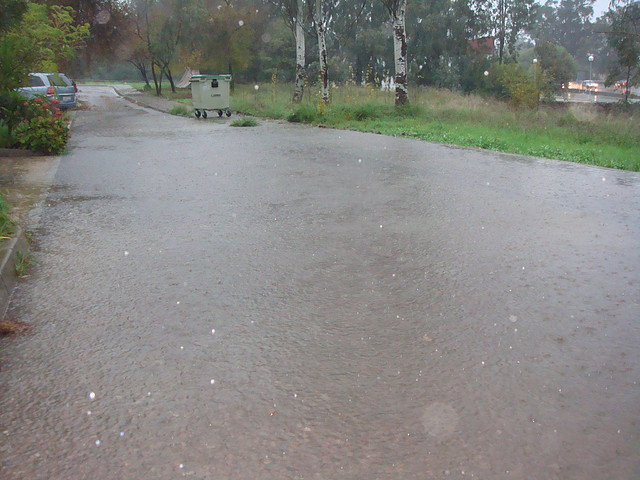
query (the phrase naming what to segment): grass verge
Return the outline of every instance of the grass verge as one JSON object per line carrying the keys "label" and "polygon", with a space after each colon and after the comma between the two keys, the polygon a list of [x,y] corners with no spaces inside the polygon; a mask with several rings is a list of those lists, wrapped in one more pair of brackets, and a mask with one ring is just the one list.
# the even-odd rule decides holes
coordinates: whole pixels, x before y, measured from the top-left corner
{"label": "grass verge", "polygon": [[11,219],[9,215],[10,206],[9,205],[4,197],[4,195],[0,193],[0,239],[6,239],[15,232],[15,223]]}
{"label": "grass verge", "polygon": [[191,115],[190,114],[186,107],[183,105],[178,105],[173,107],[172,107],[169,113],[173,115],[179,116],[183,116],[187,117]]}
{"label": "grass verge", "polygon": [[29,271],[31,267],[37,265],[29,253],[24,253],[21,251],[16,251],[16,259],[15,270],[16,274],[19,278],[23,278],[27,276]]}

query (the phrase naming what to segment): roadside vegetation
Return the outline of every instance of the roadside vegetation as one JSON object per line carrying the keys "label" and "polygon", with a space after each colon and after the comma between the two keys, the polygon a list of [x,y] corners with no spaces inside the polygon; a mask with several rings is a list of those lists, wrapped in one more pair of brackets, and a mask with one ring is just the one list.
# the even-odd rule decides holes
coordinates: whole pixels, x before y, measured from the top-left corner
{"label": "roadside vegetation", "polygon": [[0,241],[7,238],[15,232],[15,224],[11,219],[9,215],[10,206],[6,200],[4,194],[0,193]]}
{"label": "roadside vegetation", "polygon": [[243,118],[237,119],[233,121],[230,125],[230,126],[235,127],[254,127],[259,125],[258,121],[254,118],[250,117],[245,117]]}
{"label": "roadside vegetation", "polygon": [[[512,153],[634,171],[640,171],[640,106],[631,104],[578,104],[542,103],[535,109],[490,97],[452,92],[446,89],[419,87],[412,89],[413,103],[405,107],[395,107],[394,93],[371,87],[344,86],[332,88],[332,103],[325,107],[316,95],[307,93],[300,104],[291,102],[290,89],[287,85],[268,84],[256,89],[254,85],[236,86],[232,99],[231,110],[254,116],[335,128],[411,138],[438,143]],[[186,103],[190,103],[190,91],[186,89],[166,96],[173,99],[180,98]]]}
{"label": "roadside vegetation", "polygon": [[181,116],[186,116],[184,117],[190,116],[190,114],[187,108],[183,105],[177,105],[173,107],[172,107],[170,111],[168,112],[172,115]]}

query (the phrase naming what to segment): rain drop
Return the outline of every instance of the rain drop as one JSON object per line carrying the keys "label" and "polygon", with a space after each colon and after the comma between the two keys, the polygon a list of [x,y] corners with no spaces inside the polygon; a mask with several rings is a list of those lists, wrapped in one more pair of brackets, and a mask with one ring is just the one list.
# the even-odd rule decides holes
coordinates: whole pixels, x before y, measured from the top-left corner
{"label": "rain drop", "polygon": [[210,382],[211,385],[215,384],[215,380],[213,379],[211,379]]}
{"label": "rain drop", "polygon": [[96,446],[100,446],[101,445],[101,441],[100,440],[96,440],[95,443]]}
{"label": "rain drop", "polygon": [[96,396],[97,395],[93,392],[90,392],[89,394],[89,398],[92,400],[94,400]]}
{"label": "rain drop", "polygon": [[212,329],[211,331],[212,335],[215,334],[215,329]]}
{"label": "rain drop", "polygon": [[125,256],[128,256],[129,254],[128,250],[127,252],[126,250],[124,253]]}
{"label": "rain drop", "polygon": [[119,435],[121,436],[119,437],[123,437],[124,436],[124,432],[122,430]]}

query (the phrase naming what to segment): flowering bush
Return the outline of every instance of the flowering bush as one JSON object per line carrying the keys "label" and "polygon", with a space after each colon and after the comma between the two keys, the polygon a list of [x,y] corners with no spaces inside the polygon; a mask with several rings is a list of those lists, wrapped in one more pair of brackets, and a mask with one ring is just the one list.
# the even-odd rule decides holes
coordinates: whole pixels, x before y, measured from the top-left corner
{"label": "flowering bush", "polygon": [[64,151],[69,135],[68,123],[57,106],[60,102],[55,99],[49,100],[45,98],[37,97],[33,99],[24,101],[21,107],[21,119],[13,128],[11,133],[21,148],[52,154],[57,154]]}

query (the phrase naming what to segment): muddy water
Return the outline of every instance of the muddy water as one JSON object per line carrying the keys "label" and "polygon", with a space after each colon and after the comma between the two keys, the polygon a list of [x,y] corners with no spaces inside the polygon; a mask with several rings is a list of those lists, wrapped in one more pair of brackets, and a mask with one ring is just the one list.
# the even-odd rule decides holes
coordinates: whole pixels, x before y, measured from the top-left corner
{"label": "muddy water", "polygon": [[34,325],[33,334],[2,342],[0,411],[2,479],[400,479],[633,479],[640,470],[639,247],[640,176],[636,174],[450,148],[411,141],[270,123],[251,129],[232,129],[226,121],[199,121],[162,115],[128,104],[104,88],[82,89],[93,107],[78,114],[69,155],[63,156],[35,233],[39,268],[18,288],[10,314]]}

